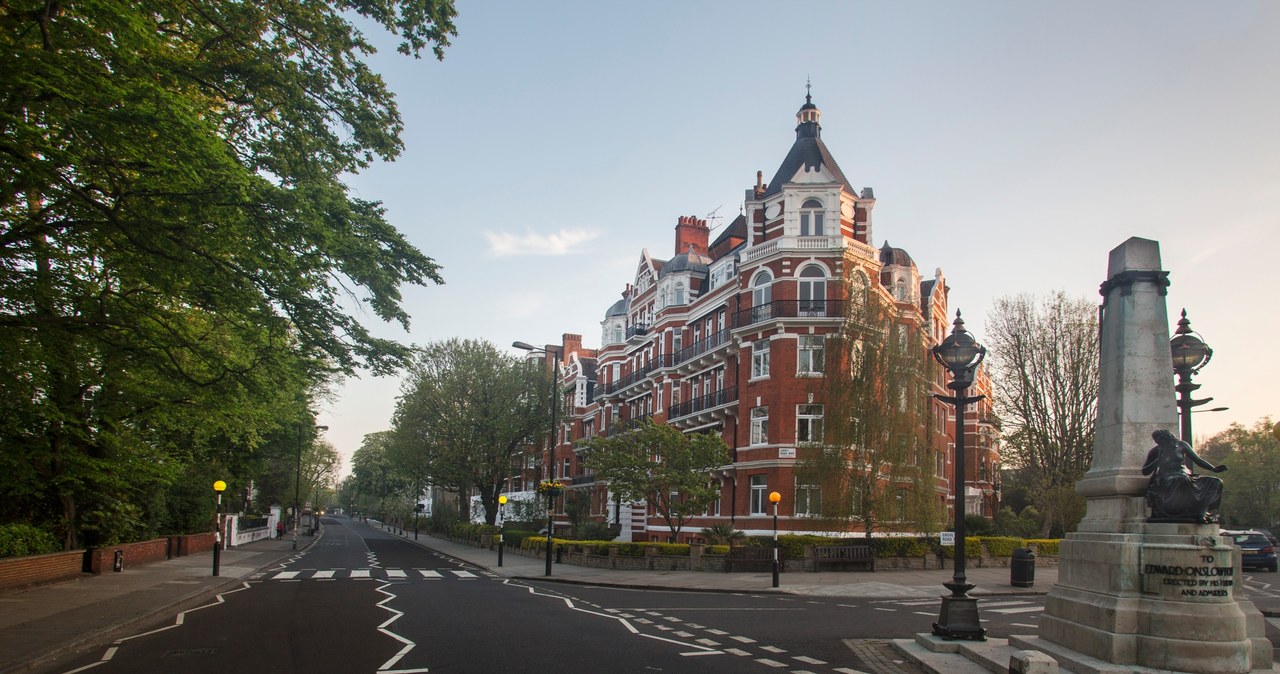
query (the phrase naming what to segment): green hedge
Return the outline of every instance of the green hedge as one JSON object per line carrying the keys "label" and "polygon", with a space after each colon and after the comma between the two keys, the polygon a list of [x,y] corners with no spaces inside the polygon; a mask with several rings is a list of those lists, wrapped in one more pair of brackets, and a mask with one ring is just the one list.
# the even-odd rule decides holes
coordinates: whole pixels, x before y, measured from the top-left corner
{"label": "green hedge", "polygon": [[[981,558],[982,554],[982,543],[980,538],[976,537],[966,537],[964,547],[965,558]],[[940,546],[942,556],[946,558],[955,558],[954,546]]]}
{"label": "green hedge", "polygon": [[52,534],[42,529],[23,523],[0,524],[0,557],[11,557],[44,554],[60,551],[63,547]]}
{"label": "green hedge", "polygon": [[990,537],[982,539],[986,546],[989,554],[992,558],[1011,557],[1014,549],[1026,547],[1026,541],[1020,538],[1006,537]]}
{"label": "green hedge", "polygon": [[1060,539],[1027,539],[1026,544],[1035,544],[1038,555],[1056,556],[1059,555],[1059,549]]}

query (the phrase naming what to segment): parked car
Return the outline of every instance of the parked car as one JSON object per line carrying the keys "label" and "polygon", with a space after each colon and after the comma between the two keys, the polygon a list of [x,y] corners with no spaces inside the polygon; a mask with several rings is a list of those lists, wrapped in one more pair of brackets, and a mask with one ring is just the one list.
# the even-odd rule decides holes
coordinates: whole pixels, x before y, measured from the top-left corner
{"label": "parked car", "polygon": [[1261,528],[1255,528],[1251,530],[1262,534],[1271,542],[1273,546],[1278,544],[1277,538],[1269,529]]}
{"label": "parked car", "polygon": [[1278,567],[1277,555],[1274,544],[1263,534],[1255,530],[1248,530],[1244,531],[1221,531],[1223,535],[1230,537],[1235,545],[1241,549],[1242,568],[1264,568],[1271,572],[1276,572]]}

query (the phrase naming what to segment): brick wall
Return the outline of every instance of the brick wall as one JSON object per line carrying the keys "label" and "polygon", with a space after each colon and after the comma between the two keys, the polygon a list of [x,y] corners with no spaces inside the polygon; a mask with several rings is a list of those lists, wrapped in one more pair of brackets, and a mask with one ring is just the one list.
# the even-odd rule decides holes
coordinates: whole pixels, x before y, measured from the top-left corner
{"label": "brick wall", "polygon": [[168,537],[168,557],[186,556],[210,551],[214,548],[215,536],[213,531],[199,534],[175,536]]}
{"label": "brick wall", "polygon": [[0,589],[9,589],[76,578],[80,576],[84,557],[85,550],[72,550],[74,551],[0,559]]}
{"label": "brick wall", "polygon": [[169,548],[169,538],[162,538],[147,541],[97,548],[88,553],[89,557],[89,571],[95,574],[110,572],[113,568],[116,550],[123,551],[125,568],[167,559]]}

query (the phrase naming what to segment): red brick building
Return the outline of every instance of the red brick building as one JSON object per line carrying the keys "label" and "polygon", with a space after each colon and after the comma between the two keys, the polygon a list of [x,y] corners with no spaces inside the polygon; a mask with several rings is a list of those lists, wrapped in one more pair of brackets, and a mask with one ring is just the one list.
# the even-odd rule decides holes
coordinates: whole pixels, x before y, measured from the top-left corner
{"label": "red brick building", "polygon": [[[873,242],[873,213],[876,201],[872,188],[854,189],[820,138],[820,112],[808,96],[797,114],[796,140],[769,183],[758,172],[755,185],[746,191],[741,214],[713,238],[705,220],[683,215],[676,220],[672,258],[660,259],[643,250],[619,300],[605,311],[599,349],[583,349],[581,336],[564,334],[561,344],[547,347],[560,355],[562,396],[555,452],[551,475],[591,494],[591,514],[596,519],[622,525],[623,540],[667,540],[671,532],[642,505],[613,502],[606,485],[584,470],[574,449],[596,434],[620,432],[644,417],[688,431],[718,431],[731,449],[732,461],[710,475],[722,484],[721,500],[682,531],[681,539],[697,538],[701,528],[725,522],[752,535],[772,532],[768,492],[782,493],[779,528],[788,532],[818,532],[816,519],[805,512],[806,494],[799,494],[794,472],[798,444],[820,439],[824,410],[821,398],[828,337],[842,328],[848,284],[859,284],[895,304],[902,322],[914,325],[930,347],[944,339],[951,329],[946,283],[940,268],[926,280],[905,250]],[[973,406],[966,417],[966,511],[991,516],[997,504],[998,442],[988,399]],[[950,509],[954,418],[952,406],[933,400],[931,406],[932,476],[911,488],[929,490]],[[930,359],[933,391],[946,394],[944,370]],[[974,393],[990,393],[990,381],[981,371]],[[556,518],[557,531],[567,528],[567,519]]]}

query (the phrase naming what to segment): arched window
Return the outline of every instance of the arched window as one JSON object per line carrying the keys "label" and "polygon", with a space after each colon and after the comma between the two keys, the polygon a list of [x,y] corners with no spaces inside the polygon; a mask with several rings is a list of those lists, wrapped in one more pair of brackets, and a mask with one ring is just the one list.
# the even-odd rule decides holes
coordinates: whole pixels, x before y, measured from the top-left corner
{"label": "arched window", "polygon": [[802,269],[799,275],[799,282],[798,295],[800,316],[826,316],[826,287],[827,283],[825,271],[819,265],[808,265]]}
{"label": "arched window", "polygon": [[824,232],[822,202],[816,199],[808,199],[802,203],[800,214],[800,232],[801,236],[823,236]]}
{"label": "arched window", "polygon": [[674,301],[674,305],[683,305],[686,303],[685,296],[685,286],[683,282],[678,282],[675,284]]}
{"label": "arched window", "polygon": [[907,286],[904,280],[900,279],[895,283],[894,290],[894,298],[898,301],[909,301]]}
{"label": "arched window", "polygon": [[772,298],[771,294],[772,276],[768,271],[764,271],[757,275],[753,283],[753,290],[752,323],[772,317]]}

